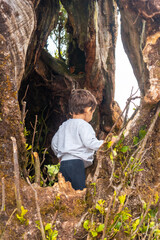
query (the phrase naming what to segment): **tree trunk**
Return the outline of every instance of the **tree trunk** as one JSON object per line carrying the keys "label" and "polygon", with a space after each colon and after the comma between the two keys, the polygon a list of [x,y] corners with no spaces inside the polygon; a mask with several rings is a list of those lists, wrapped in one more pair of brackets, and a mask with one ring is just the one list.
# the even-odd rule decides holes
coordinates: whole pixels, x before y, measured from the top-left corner
{"label": "tree trunk", "polygon": [[21,2],[15,0],[11,2],[6,0],[7,1],[1,1],[0,17],[1,21],[0,30],[0,41],[1,55],[0,62],[1,60],[0,69],[1,76],[0,87],[0,115],[1,113],[0,122],[0,153],[1,163],[0,176],[9,176],[13,175],[12,146],[10,137],[13,136],[17,139],[19,152],[19,162],[23,165],[25,161],[25,142],[23,134],[23,130],[21,126],[21,117],[18,100],[18,90],[19,90],[23,74],[24,74],[25,66],[26,55],[28,47],[32,34],[35,29],[35,15],[34,11],[33,6],[29,1],[25,1]]}

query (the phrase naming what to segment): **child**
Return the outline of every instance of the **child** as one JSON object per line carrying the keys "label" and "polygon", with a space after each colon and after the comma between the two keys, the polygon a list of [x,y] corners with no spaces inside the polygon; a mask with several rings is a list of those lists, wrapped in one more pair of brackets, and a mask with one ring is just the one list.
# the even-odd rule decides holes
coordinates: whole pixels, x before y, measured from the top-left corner
{"label": "child", "polygon": [[60,166],[60,171],[64,177],[66,181],[70,181],[74,189],[77,190],[79,189],[82,190],[85,188],[85,168],[92,165],[94,152],[99,149],[99,147],[103,144],[103,140],[98,140],[95,135],[95,133],[92,127],[89,123],[92,119],[93,114],[96,108],[97,102],[95,98],[89,91],[81,89],[73,90],[70,97],[69,102],[69,110],[73,118],[67,120],[61,125],[56,133],[52,139],[51,146],[52,149],[56,155],[61,161]]}

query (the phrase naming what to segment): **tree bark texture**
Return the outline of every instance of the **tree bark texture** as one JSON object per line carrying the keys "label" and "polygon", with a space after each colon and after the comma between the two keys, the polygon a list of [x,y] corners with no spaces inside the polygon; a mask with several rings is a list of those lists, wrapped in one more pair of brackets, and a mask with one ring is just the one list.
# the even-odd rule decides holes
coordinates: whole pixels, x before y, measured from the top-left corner
{"label": "tree bark texture", "polygon": [[159,59],[160,55],[159,50],[159,39],[160,37],[159,32],[160,10],[160,5],[159,1],[138,1],[134,0],[130,1],[120,0],[118,2],[120,9],[121,14],[122,32],[122,39],[124,46],[126,52],[128,56],[133,67],[134,72],[136,77],[138,81],[139,87],[146,103],[152,104],[157,103],[160,99],[160,74]]}
{"label": "tree bark texture", "polygon": [[35,28],[35,15],[33,6],[31,2],[27,1],[23,1],[21,2],[16,0],[12,1],[5,1],[1,0],[0,3],[1,6],[0,11],[0,55],[1,53],[0,62],[0,72],[1,76],[0,83],[0,153],[1,163],[0,176],[6,175],[5,176],[13,174],[13,167],[11,142],[10,137],[13,136],[17,139],[19,148],[20,158],[20,162],[24,163],[25,159],[25,143],[21,125],[20,123],[21,119],[20,116],[20,112],[18,100],[18,91],[20,87],[21,82],[25,67],[26,55],[31,36]]}

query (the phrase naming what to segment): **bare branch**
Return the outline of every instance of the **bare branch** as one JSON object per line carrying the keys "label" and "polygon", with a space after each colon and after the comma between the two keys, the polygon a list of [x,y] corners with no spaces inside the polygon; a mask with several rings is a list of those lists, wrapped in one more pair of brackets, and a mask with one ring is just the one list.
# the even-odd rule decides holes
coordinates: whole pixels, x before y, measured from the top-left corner
{"label": "bare branch", "polygon": [[16,198],[17,208],[19,215],[21,212],[21,204],[22,206],[21,201],[20,191],[19,180],[19,170],[18,155],[17,146],[16,139],[15,137],[11,137],[11,138],[13,145],[13,154],[14,166],[14,170],[15,186],[15,194]]}
{"label": "bare branch", "polygon": [[38,118],[36,114],[35,119],[34,130],[32,140],[32,154],[33,152],[34,143],[36,130],[37,122],[37,118]]}
{"label": "bare branch", "polygon": [[36,182],[39,186],[40,184],[40,162],[39,157],[37,152],[33,152],[34,159],[35,161],[34,160],[35,170],[35,184]]}
{"label": "bare branch", "polygon": [[114,194],[113,194],[109,204],[107,213],[105,218],[104,225],[105,225],[103,231],[102,240],[104,240],[107,227],[107,225],[109,217],[110,212],[114,197]]}
{"label": "bare branch", "polygon": [[38,199],[37,192],[30,182],[28,178],[27,177],[27,181],[30,186],[34,192],[35,196],[35,200],[37,212],[40,224],[40,227],[42,236],[42,240],[46,240],[45,235],[44,227],[43,224],[41,215],[40,210],[39,204],[38,203]]}
{"label": "bare branch", "polygon": [[5,186],[4,177],[2,177],[2,201],[1,212],[5,211]]}

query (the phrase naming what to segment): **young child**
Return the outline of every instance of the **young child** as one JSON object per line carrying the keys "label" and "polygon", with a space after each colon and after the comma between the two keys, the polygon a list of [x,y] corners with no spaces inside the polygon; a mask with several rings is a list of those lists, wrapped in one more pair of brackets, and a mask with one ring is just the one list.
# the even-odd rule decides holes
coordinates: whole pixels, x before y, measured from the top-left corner
{"label": "young child", "polygon": [[85,188],[85,168],[92,165],[94,152],[99,149],[99,147],[103,144],[103,140],[98,140],[95,135],[95,133],[92,127],[89,123],[92,119],[93,114],[96,108],[97,102],[95,98],[89,91],[81,89],[73,90],[70,97],[69,102],[69,110],[72,116],[72,118],[66,121],[61,125],[56,133],[52,139],[51,147],[55,154],[60,160],[60,171],[64,177],[66,181],[70,181],[74,189],[77,190],[79,189],[82,190]]}

